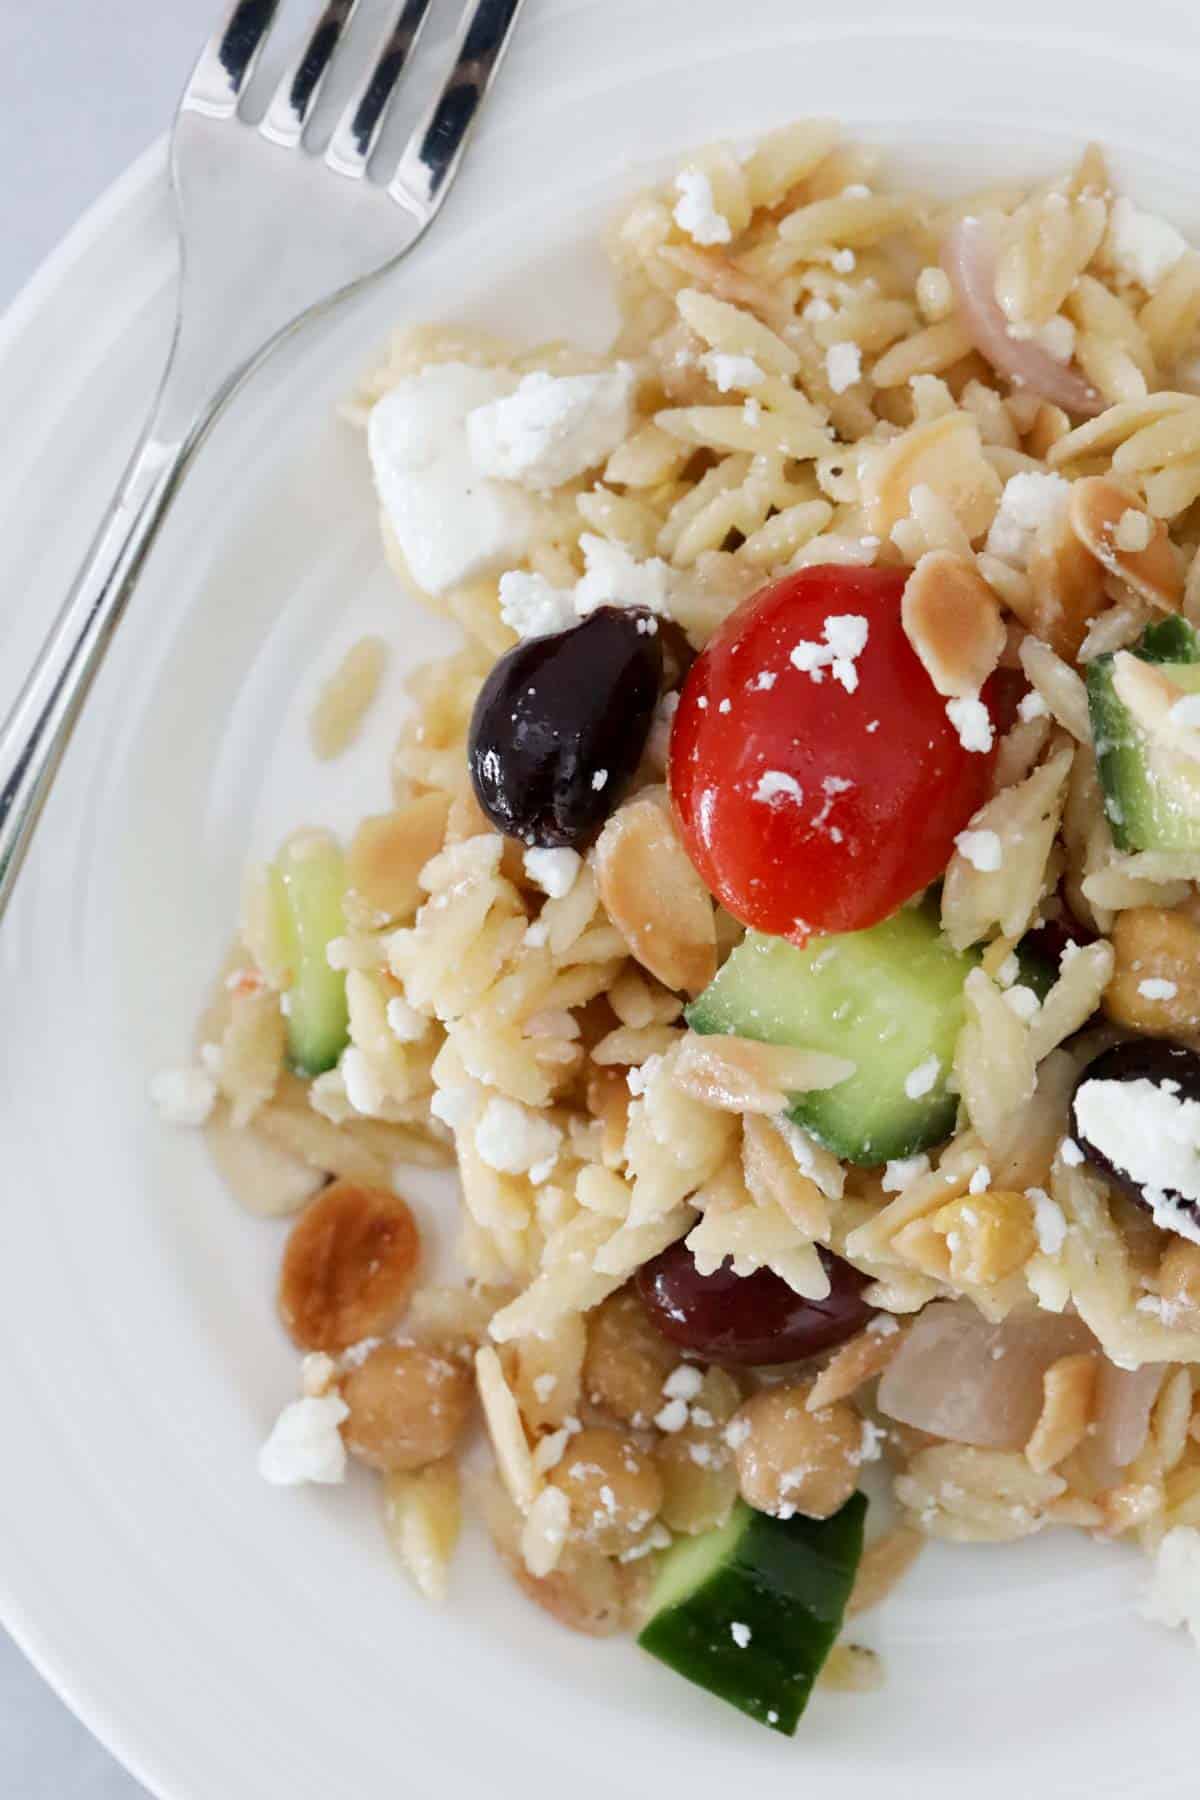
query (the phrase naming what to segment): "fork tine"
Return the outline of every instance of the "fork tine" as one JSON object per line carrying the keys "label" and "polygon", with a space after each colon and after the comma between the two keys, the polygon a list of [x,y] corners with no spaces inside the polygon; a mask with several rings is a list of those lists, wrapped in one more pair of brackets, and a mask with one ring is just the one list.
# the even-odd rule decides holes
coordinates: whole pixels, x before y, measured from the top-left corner
{"label": "fork tine", "polygon": [[207,44],[196,66],[181,103],[181,109],[199,112],[211,118],[229,118],[236,112],[239,99],[253,72],[277,12],[278,0],[236,0],[222,27]]}
{"label": "fork tine", "polygon": [[372,70],[347,107],[329,145],[325,160],[335,172],[353,177],[364,176],[396,87],[413,53],[430,10],[431,0],[406,0],[400,13],[384,41]]}
{"label": "fork tine", "polygon": [[343,34],[357,8],[358,0],[327,0],[303,50],[281,78],[259,129],[264,137],[281,147],[292,148],[300,143],[306,123],[316,103]]}
{"label": "fork tine", "polygon": [[467,7],[457,42],[453,67],[442,89],[410,137],[388,189],[390,195],[426,223],[437,210],[463,154],[471,130],[500,65],[524,0],[476,0]]}

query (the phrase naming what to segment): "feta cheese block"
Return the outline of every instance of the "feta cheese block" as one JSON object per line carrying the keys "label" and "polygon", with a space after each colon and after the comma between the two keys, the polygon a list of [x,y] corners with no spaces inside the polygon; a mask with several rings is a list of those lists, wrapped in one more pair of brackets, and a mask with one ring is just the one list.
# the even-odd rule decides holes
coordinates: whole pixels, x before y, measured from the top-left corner
{"label": "feta cheese block", "polygon": [[521,488],[480,473],[469,454],[467,419],[474,410],[510,395],[517,383],[510,372],[447,363],[432,365],[402,379],[372,408],[367,428],[369,454],[381,506],[413,578],[421,590],[436,596],[455,586],[499,572],[521,561],[527,552],[538,520],[535,503]]}
{"label": "feta cheese block", "polygon": [[474,466],[483,474],[543,491],[561,485],[602,464],[630,433],[633,419],[634,370],[626,363],[613,370],[557,377],[541,371],[526,375],[514,392],[475,408],[467,420],[468,445]]}

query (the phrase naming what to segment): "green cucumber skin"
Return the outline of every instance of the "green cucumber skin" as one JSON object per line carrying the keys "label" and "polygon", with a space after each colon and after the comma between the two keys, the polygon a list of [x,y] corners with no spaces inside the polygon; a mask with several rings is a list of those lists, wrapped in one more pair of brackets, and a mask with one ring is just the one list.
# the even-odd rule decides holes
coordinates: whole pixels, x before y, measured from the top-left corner
{"label": "green cucumber skin", "polygon": [[[1105,811],[1116,847],[1125,853],[1143,850],[1188,851],[1200,848],[1200,782],[1188,782],[1185,770],[1154,769],[1152,746],[1118,697],[1113,684],[1114,655],[1096,658],[1087,669],[1088,703]],[[1172,665],[1174,679],[1183,691],[1200,692],[1200,641],[1187,621],[1171,619],[1148,629],[1135,653],[1143,660]]]}
{"label": "green cucumber skin", "polygon": [[[654,1612],[638,1639],[641,1647],[691,1682],[710,1691],[768,1728],[792,1736],[842,1623],[862,1551],[866,1498],[859,1492],[830,1520],[818,1521],[797,1516],[785,1521],[754,1512],[739,1501],[732,1524],[711,1535],[726,1546],[710,1573],[682,1597]],[[672,1556],[699,1548],[703,1540],[685,1541],[665,1556],[659,1584],[670,1587]],[[747,1624],[752,1635],[743,1649],[734,1641],[731,1628],[735,1622]]]}
{"label": "green cucumber skin", "polygon": [[270,875],[281,909],[294,979],[288,991],[287,1039],[289,1060],[296,1073],[312,1078],[335,1067],[349,1039],[345,973],[330,968],[327,953],[330,941],[344,932],[345,868],[341,850],[333,839],[311,833],[286,845]]}
{"label": "green cucumber skin", "polygon": [[[978,956],[954,951],[940,932],[936,914],[928,905],[903,909],[867,931],[812,941],[803,948],[752,932],[727,961],[710,987],[687,1009],[688,1024],[699,1033],[723,1032],[826,1051],[857,1062],[856,1075],[834,1088],[795,1097],[788,1115],[838,1157],[862,1166],[874,1166],[930,1148],[953,1134],[958,1100],[945,1087],[964,1014],[963,983]],[[931,1093],[911,1101],[903,1091],[906,1076],[934,1053],[942,1066]]]}

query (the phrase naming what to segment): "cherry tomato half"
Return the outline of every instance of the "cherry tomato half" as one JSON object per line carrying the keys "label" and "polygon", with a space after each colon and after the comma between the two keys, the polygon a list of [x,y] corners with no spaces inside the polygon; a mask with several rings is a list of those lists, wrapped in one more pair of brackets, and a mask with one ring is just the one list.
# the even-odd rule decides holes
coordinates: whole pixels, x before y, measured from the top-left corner
{"label": "cherry tomato half", "polygon": [[[690,856],[712,891],[732,914],[753,927],[803,943],[812,932],[848,932],[873,926],[942,873],[952,853],[955,837],[988,795],[991,749],[969,751],[904,633],[901,618],[904,571],[813,565],[754,594],[723,624],[690,670],[674,722],[670,755],[670,789]],[[976,720],[977,743],[992,736],[987,721]]]}

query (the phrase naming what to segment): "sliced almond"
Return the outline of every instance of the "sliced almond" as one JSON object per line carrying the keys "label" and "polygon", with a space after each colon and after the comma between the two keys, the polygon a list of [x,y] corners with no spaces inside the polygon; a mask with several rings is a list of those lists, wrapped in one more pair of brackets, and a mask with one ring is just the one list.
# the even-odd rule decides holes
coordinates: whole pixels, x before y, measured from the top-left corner
{"label": "sliced almond", "polygon": [[1073,530],[1069,518],[1063,518],[1040,530],[1028,560],[1029,610],[1016,609],[1027,627],[1066,661],[1074,661],[1093,619],[1110,604],[1104,585],[1104,572]]}
{"label": "sliced almond", "polygon": [[[1069,524],[1079,540],[1106,571],[1122,580],[1145,600],[1162,612],[1178,611],[1183,595],[1183,577],[1164,520],[1153,518],[1124,488],[1103,477],[1093,477],[1073,482],[1069,508]],[[1135,529],[1130,515],[1145,522],[1140,531]]]}
{"label": "sliced almond", "polygon": [[417,797],[399,810],[364,818],[348,848],[346,864],[347,882],[346,912],[349,922],[367,930],[414,916],[423,896],[418,878],[421,871],[441,850],[446,831],[450,799],[444,793],[431,793]]}
{"label": "sliced almond", "polygon": [[969,413],[954,411],[916,425],[886,445],[871,449],[862,456],[861,491],[870,533],[886,538],[909,514],[912,488],[925,484],[947,502],[970,539],[975,540],[986,532],[995,514],[1001,490],[1001,480],[984,455],[977,422]]}
{"label": "sliced almond", "polygon": [[694,1098],[725,1111],[773,1114],[784,1110],[790,1094],[829,1088],[849,1078],[855,1071],[855,1063],[825,1053],[719,1034],[705,1036],[689,1032],[683,1040],[675,1069],[675,1081]]}
{"label": "sliced almond", "polygon": [[600,895],[609,917],[636,960],[667,987],[690,993],[699,993],[716,974],[717,962],[715,922],[711,897],[676,836],[668,809],[649,789],[610,818],[595,848],[594,864]]}
{"label": "sliced almond", "polygon": [[973,562],[944,550],[934,550],[920,558],[906,585],[902,602],[902,622],[906,634],[939,694],[949,698],[977,693],[997,665],[1007,638],[997,601]]}
{"label": "sliced almond", "polygon": [[1083,1440],[1092,1417],[1097,1371],[1096,1357],[1083,1353],[1060,1358],[1045,1371],[1043,1378],[1043,1407],[1025,1450],[1026,1459],[1035,1471],[1045,1472],[1053,1468],[1074,1451]]}
{"label": "sliced almond", "polygon": [[1165,666],[1148,663],[1126,651],[1116,653],[1113,665],[1113,684],[1116,695],[1142,729],[1159,743],[1193,760],[1200,760],[1200,726],[1180,720],[1173,709],[1185,696],[1170,678]]}

